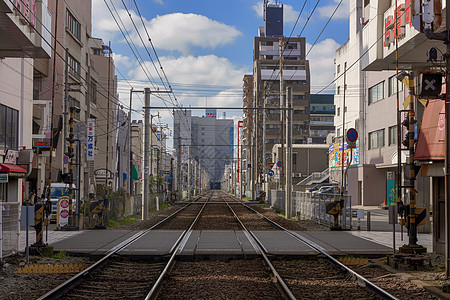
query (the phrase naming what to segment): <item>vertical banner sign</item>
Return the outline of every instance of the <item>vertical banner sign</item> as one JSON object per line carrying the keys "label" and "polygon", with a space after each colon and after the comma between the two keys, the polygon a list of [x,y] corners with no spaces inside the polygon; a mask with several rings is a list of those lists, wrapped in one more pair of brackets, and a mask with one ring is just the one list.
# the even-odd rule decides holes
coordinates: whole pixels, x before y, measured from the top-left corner
{"label": "vertical banner sign", "polygon": [[95,136],[95,119],[87,119],[87,161],[93,161],[94,159]]}
{"label": "vertical banner sign", "polygon": [[386,175],[386,204],[387,206],[396,204],[396,197],[395,178],[395,172],[388,171]]}

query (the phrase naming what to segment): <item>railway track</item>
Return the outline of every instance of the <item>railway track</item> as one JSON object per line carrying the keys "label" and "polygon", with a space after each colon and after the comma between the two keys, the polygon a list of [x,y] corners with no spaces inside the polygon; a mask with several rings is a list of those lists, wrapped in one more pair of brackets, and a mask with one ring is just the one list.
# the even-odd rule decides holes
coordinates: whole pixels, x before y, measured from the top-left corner
{"label": "railway track", "polygon": [[[324,270],[314,275],[310,271],[305,273],[317,277],[316,286],[321,279],[323,284],[315,287],[324,291],[325,283],[333,282],[335,286],[347,287],[341,290],[335,288],[329,292],[334,294],[334,299],[344,299],[351,295],[361,295],[356,298],[366,298],[397,299],[340,263],[325,252],[322,248],[294,232],[288,231],[247,205],[228,195],[212,193],[196,199],[198,204],[189,203],[170,216],[149,229],[140,232],[114,248],[104,257],[90,267],[41,297],[40,299],[175,299],[183,296],[187,298],[236,298],[246,297],[271,299],[269,298],[301,299],[317,295],[318,290],[308,290],[307,286],[299,287],[304,279],[288,270]],[[257,251],[260,258],[252,260],[237,260],[229,262],[210,261],[178,262],[177,258],[194,230],[242,230]],[[125,261],[118,258],[120,251],[135,242],[149,231],[156,229],[179,229],[184,230],[174,247],[170,257],[163,257],[158,261]],[[269,257],[264,248],[252,231],[252,230],[283,230],[315,250],[322,259],[321,261],[313,260],[290,262],[279,261]],[[332,270],[330,263],[337,267]],[[263,294],[251,294],[256,291]],[[356,282],[350,283],[349,278]]]}

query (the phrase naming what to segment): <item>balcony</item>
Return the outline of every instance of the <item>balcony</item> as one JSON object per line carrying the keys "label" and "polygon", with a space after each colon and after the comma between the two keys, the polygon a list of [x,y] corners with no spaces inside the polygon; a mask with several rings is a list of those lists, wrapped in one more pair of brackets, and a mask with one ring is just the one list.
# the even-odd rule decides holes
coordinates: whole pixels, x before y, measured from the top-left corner
{"label": "balcony", "polygon": [[[31,0],[27,2],[30,8],[35,7],[34,11],[30,9],[29,15],[25,14],[25,1],[23,2],[4,0],[0,0],[0,41],[0,57],[20,57],[43,58],[50,58],[51,54],[51,47],[44,41],[51,42],[51,34],[43,28],[51,28],[51,16],[43,1]],[[42,39],[40,35],[44,37]]]}

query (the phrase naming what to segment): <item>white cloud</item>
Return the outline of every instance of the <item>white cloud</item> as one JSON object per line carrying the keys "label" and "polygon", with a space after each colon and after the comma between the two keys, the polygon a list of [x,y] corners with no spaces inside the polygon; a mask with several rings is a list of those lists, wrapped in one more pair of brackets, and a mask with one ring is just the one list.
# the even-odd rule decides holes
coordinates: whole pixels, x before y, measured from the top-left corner
{"label": "white cloud", "polygon": [[[166,14],[168,15],[157,16],[150,20],[143,18],[144,23],[154,45],[159,49],[172,51],[176,50],[185,54],[190,53],[192,47],[196,47],[212,49],[232,43],[242,33],[233,26],[230,26],[208,18],[205,16],[191,13],[187,14],[179,13]],[[99,0],[93,0],[93,10],[95,13],[95,18],[93,18],[93,29],[94,35],[98,35],[107,40],[113,37],[124,43],[124,39],[117,25],[111,15],[104,2]],[[142,47],[139,37],[134,30],[134,27],[126,10],[116,6],[119,16],[125,27],[131,34],[132,39],[136,45]],[[134,11],[130,11],[133,19],[144,41],[148,44],[146,34],[141,21]],[[116,14],[117,22],[122,25]]]}
{"label": "white cloud", "polygon": [[[311,93],[317,92],[326,86],[334,80],[334,64],[335,52],[340,46],[337,42],[332,39],[326,39],[315,45],[311,51],[307,58],[309,60],[311,76]],[[334,85],[332,84],[323,92],[334,93]],[[306,47],[308,52],[311,47],[311,44],[307,43]]]}
{"label": "white cloud", "polygon": [[153,2],[163,5],[165,3],[161,0],[153,0]]}
{"label": "white cloud", "polygon": [[[283,21],[287,23],[295,22],[298,16],[299,12],[295,11],[292,5],[283,4]],[[264,16],[264,6],[263,1],[261,1],[252,6],[252,8],[256,13],[258,17],[263,18]]]}
{"label": "white cloud", "polygon": [[[333,19],[343,19],[347,20],[349,17],[350,9],[350,5],[349,0],[343,0],[343,1],[340,6],[336,13],[334,14]],[[318,10],[319,13],[322,18],[326,18],[328,19],[332,14],[341,0],[333,0],[334,3],[331,4],[326,6],[319,7]]]}
{"label": "white cloud", "polygon": [[[247,70],[237,68],[227,59],[222,57],[218,57],[214,55],[208,55],[196,57],[192,56],[172,57],[161,57],[160,60],[168,77],[170,82],[190,84],[207,85],[217,85],[224,86],[235,85],[241,85],[243,76]],[[147,80],[147,79],[141,68],[137,68],[129,74],[137,80]],[[153,70],[150,62],[147,62],[148,69]]]}

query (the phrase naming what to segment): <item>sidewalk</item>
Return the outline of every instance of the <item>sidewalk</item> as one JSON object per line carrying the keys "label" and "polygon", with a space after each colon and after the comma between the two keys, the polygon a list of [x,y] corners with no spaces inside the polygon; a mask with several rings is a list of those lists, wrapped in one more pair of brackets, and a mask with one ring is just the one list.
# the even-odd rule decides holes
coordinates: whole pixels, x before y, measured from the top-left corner
{"label": "sidewalk", "polygon": [[[378,243],[393,248],[393,224],[389,224],[389,211],[376,206],[353,206],[352,209],[364,209],[365,212],[364,217],[361,221],[361,230],[356,230],[356,219],[353,217],[353,229],[350,233],[353,235]],[[401,245],[408,244],[408,236],[407,229],[403,226],[403,242],[401,239],[402,235],[401,232],[402,228],[399,224],[395,224],[395,248],[398,250]],[[418,233],[418,244],[427,248],[427,252],[432,252],[432,233]],[[371,218],[370,226],[371,230],[367,232],[367,212],[370,212]]]}
{"label": "sidewalk", "polygon": [[[56,242],[75,236],[82,233],[84,231],[56,231],[54,228],[50,229],[49,227],[48,234],[48,241],[47,236],[45,229],[43,235],[44,243],[52,244]],[[24,253],[26,244],[26,230],[21,229],[20,234],[20,239],[19,250]],[[28,231],[28,245],[30,246],[35,243],[36,237],[36,232],[31,226]]]}

